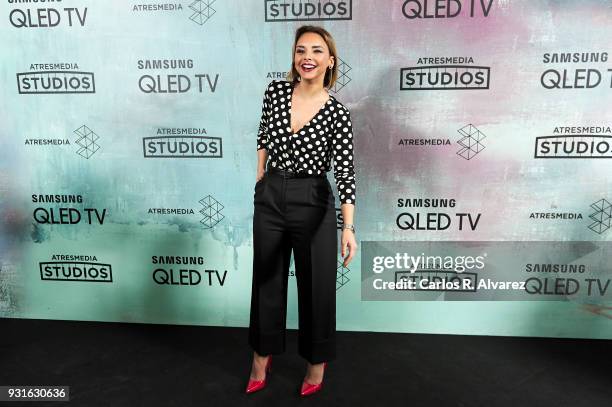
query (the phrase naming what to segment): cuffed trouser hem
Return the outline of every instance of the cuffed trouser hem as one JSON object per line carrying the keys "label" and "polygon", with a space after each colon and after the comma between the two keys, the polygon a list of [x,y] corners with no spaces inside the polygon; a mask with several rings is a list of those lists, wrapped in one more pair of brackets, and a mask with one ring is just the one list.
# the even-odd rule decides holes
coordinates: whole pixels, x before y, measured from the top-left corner
{"label": "cuffed trouser hem", "polygon": [[280,334],[266,334],[256,335],[249,332],[248,343],[259,355],[264,356],[272,354],[280,354],[285,352],[285,339],[284,335]]}
{"label": "cuffed trouser hem", "polygon": [[298,354],[308,361],[311,364],[316,364],[324,362],[328,362],[336,359],[336,343],[335,339],[331,339],[323,341],[313,342],[307,342],[307,341],[298,339]]}

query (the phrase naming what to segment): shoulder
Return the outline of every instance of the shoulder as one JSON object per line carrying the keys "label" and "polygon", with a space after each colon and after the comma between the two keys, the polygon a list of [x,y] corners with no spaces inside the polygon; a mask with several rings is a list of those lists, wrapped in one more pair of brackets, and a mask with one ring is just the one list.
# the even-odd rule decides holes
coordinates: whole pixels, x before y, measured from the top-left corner
{"label": "shoulder", "polygon": [[336,97],[332,96],[333,103],[336,111],[338,112],[336,113],[346,113],[346,114],[350,113],[348,107],[339,100]]}
{"label": "shoulder", "polygon": [[337,120],[341,120],[343,121],[350,120],[350,111],[347,106],[338,100],[334,97],[333,97],[335,112],[336,113],[334,116]]}
{"label": "shoulder", "polygon": [[352,124],[351,119],[350,112],[346,105],[334,98],[333,97],[334,102],[333,107],[332,121],[335,131],[342,128],[344,132],[351,132]]}
{"label": "shoulder", "polygon": [[290,87],[290,82],[286,80],[282,80],[274,79],[268,83],[267,89],[270,91],[276,92],[279,90],[283,90],[286,88]]}
{"label": "shoulder", "polygon": [[290,86],[290,82],[284,80],[272,79],[267,85],[265,93],[267,98],[274,98],[285,93]]}

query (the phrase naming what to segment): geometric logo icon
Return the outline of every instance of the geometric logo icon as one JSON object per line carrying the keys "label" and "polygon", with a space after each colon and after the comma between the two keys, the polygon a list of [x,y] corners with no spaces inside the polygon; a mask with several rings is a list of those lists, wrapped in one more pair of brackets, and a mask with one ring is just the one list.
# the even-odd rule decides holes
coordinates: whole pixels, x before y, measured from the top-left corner
{"label": "geometric logo icon", "polygon": [[337,261],[338,265],[337,267],[336,282],[336,290],[338,290],[343,286],[351,280],[347,277],[347,273],[351,270],[343,266],[343,262],[339,261]]}
{"label": "geometric logo icon", "polygon": [[469,124],[458,130],[462,137],[456,142],[462,147],[457,153],[460,156],[467,160],[471,159],[481,151],[485,148],[481,142],[486,136],[472,124]]}
{"label": "geometric logo icon", "polygon": [[605,199],[602,199],[590,205],[590,207],[596,211],[588,216],[594,221],[591,225],[587,226],[594,232],[601,234],[607,230],[612,226],[612,204]]}
{"label": "geometric logo icon", "polygon": [[202,25],[211,18],[211,17],[216,11],[210,5],[217,0],[208,0],[204,1],[200,0],[197,0],[192,2],[189,6],[194,12],[189,18],[193,21],[200,25]]}
{"label": "geometric logo icon", "polygon": [[78,154],[85,158],[89,159],[100,147],[96,142],[99,138],[99,136],[89,128],[85,125],[82,126],[73,132],[79,135],[75,143],[81,147],[77,150],[77,154]]}
{"label": "geometric logo icon", "polygon": [[337,93],[352,80],[348,75],[348,73],[352,68],[340,58],[336,58],[338,59],[338,76],[336,81],[332,89],[336,93]]}
{"label": "geometric logo icon", "polygon": [[205,197],[198,201],[204,207],[199,211],[204,217],[200,222],[209,228],[214,226],[221,221],[225,216],[221,214],[221,210],[225,207],[210,195],[208,195]]}

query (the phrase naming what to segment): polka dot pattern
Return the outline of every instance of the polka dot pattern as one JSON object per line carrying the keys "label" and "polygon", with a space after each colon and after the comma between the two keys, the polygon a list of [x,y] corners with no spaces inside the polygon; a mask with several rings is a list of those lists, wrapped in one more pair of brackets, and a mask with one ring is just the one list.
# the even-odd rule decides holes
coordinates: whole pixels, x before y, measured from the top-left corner
{"label": "polka dot pattern", "polygon": [[333,172],[341,204],[355,204],[356,189],[355,184],[353,140],[352,124],[349,110],[331,95],[329,99],[313,117],[297,133],[293,133],[290,126],[290,112],[293,83],[285,80],[272,80],[268,85],[263,98],[261,118],[257,138],[257,150],[264,148],[268,151],[268,159],[273,167],[281,169],[317,175],[330,171],[333,157]]}

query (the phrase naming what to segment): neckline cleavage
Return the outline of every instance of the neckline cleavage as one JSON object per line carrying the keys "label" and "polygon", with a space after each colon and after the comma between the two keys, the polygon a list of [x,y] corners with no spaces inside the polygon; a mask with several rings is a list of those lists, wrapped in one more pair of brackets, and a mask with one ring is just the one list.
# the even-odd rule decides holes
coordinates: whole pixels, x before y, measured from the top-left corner
{"label": "neckline cleavage", "polygon": [[291,117],[292,119],[291,110],[293,98],[294,87],[295,87],[293,83],[289,82],[290,88],[288,97],[289,99],[288,108],[289,124],[289,131],[291,136],[295,136],[302,132],[305,128],[309,126],[314,119],[326,108],[327,104],[332,101],[333,95],[329,94],[329,97],[321,107],[298,131],[294,133],[291,126]]}

